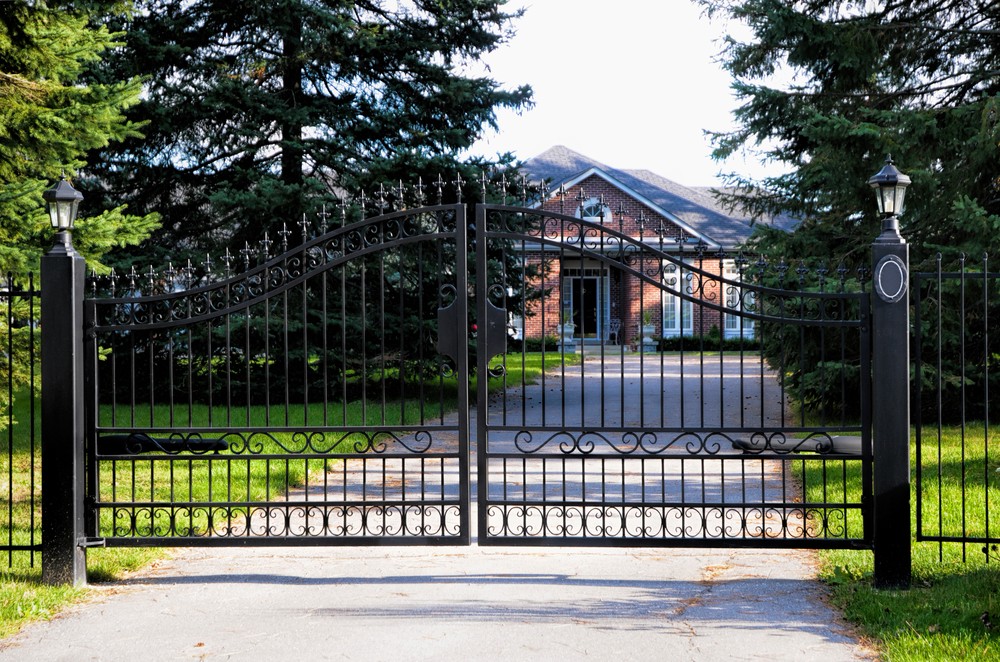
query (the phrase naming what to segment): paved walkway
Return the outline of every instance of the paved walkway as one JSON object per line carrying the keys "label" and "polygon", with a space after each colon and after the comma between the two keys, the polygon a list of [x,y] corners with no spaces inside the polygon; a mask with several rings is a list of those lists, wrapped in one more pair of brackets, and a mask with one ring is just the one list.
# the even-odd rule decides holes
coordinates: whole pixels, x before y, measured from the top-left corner
{"label": "paved walkway", "polygon": [[184,561],[170,560],[125,582],[95,587],[93,599],[48,622],[33,625],[0,648],[0,660],[434,660],[439,662],[481,660],[821,660],[829,662],[863,659],[865,654],[823,599],[822,589],[811,579],[810,555],[796,551],[523,549],[471,548],[350,548],[183,550]]}

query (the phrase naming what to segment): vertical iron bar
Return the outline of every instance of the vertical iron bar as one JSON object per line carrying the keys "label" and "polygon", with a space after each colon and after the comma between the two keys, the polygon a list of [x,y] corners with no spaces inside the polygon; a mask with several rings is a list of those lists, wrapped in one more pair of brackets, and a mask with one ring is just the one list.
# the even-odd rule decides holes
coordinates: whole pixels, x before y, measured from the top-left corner
{"label": "vertical iron bar", "polygon": [[[252,307],[247,305],[244,315],[244,353],[243,358],[245,366],[245,391],[246,397],[244,405],[245,407],[245,424],[249,427],[251,423],[251,356],[250,345],[251,325],[250,320]],[[265,397],[265,416],[269,417],[269,407],[267,399]],[[264,391],[266,391],[268,386],[266,378],[265,379]],[[264,331],[265,339],[267,335],[266,325]],[[265,365],[267,360],[265,348]],[[230,467],[230,478],[231,476],[231,465]]]}
{"label": "vertical iron bar", "polygon": [[[988,304],[989,280],[988,255],[984,254],[983,259],[982,277],[983,301],[983,390],[984,413],[983,417],[984,435],[983,447],[984,453],[984,497],[985,527],[984,538],[990,540],[990,530],[989,487],[990,481],[989,458],[989,380],[990,376],[989,369],[989,308]],[[984,553],[988,561],[989,556],[987,550],[988,546],[984,545]]]}
{"label": "vertical iron bar", "polygon": [[[329,374],[329,341],[328,330],[329,326],[328,309],[328,279],[329,269],[324,268],[321,275],[321,312],[319,324],[321,331],[322,357],[321,363],[323,391],[322,398],[323,407],[322,422],[324,426],[329,425],[329,397],[330,393]],[[324,261],[329,261],[328,252],[324,249],[322,253]],[[340,325],[343,326],[343,320]]]}
{"label": "vertical iron bar", "polygon": [[922,444],[923,428],[922,404],[923,362],[923,344],[924,336],[922,328],[922,316],[921,311],[923,303],[922,292],[922,274],[916,273],[913,278],[914,288],[912,295],[914,318],[913,328],[914,340],[913,345],[915,353],[914,359],[914,377],[911,386],[911,396],[914,409],[917,414],[914,421],[915,452],[916,511],[915,517],[916,539],[920,540],[923,533],[923,448]]}
{"label": "vertical iron bar", "polygon": [[[284,395],[284,425],[288,427],[290,419],[290,389],[291,365],[289,353],[290,349],[289,330],[289,320],[290,322],[288,290],[286,288],[282,293],[282,358],[283,368],[282,376]],[[283,271],[282,278],[287,278],[287,263],[282,266]]]}
{"label": "vertical iron bar", "polygon": [[[526,332],[527,307],[526,303],[528,290],[526,241],[522,235],[520,243],[521,248],[520,255],[520,292],[519,309],[521,348],[520,356],[521,364],[522,415],[522,426],[526,426],[527,409],[526,404],[526,391],[527,383],[525,375],[526,371],[526,345],[527,341]],[[527,234],[527,228],[522,217],[520,231]],[[544,341],[544,329],[541,348],[543,358],[545,353]]]}
{"label": "vertical iron bar", "polygon": [[[341,339],[341,425],[348,425],[347,405],[348,401],[348,391],[347,387],[348,375],[346,338],[347,334],[347,299],[346,294],[347,262],[340,266],[340,317]],[[341,238],[341,246],[344,247],[345,238]]]}
{"label": "vertical iron bar", "polygon": [[[456,204],[454,235],[456,258],[456,300],[462,332],[457,334],[459,345],[456,352],[457,356],[458,394],[459,496],[460,530],[457,543],[467,545],[471,543],[470,518],[471,503],[470,484],[470,448],[471,444],[470,423],[468,344],[467,336],[468,324],[468,224],[465,204]],[[476,206],[477,230],[481,235],[476,239],[485,246],[485,223],[479,223],[480,216],[485,217],[485,210]],[[478,450],[481,461],[485,460],[486,451],[485,444],[486,440],[484,436],[477,438]],[[477,277],[480,283],[486,281],[483,272],[477,268]],[[485,477],[480,475],[478,484],[485,487]],[[479,419],[485,418],[485,409],[481,409]],[[485,537],[485,529],[480,529],[480,535]],[[480,511],[486,511],[485,507],[481,505]],[[480,393],[486,389],[480,388]]]}
{"label": "vertical iron bar", "polygon": [[8,556],[8,567],[13,566],[13,535],[15,527],[14,516],[14,497],[13,493],[14,485],[14,433],[13,404],[14,400],[13,377],[14,372],[13,365],[14,356],[13,349],[13,317],[12,310],[14,294],[13,274],[8,273],[6,277],[6,289],[2,296],[7,302],[5,326],[7,337],[6,359],[7,363],[7,440],[8,470],[7,483],[8,491],[7,498]]}
{"label": "vertical iron bar", "polygon": [[[423,243],[417,243],[417,263],[418,282],[417,290],[418,302],[417,311],[425,311],[424,286]],[[417,379],[419,419],[421,425],[425,424],[425,379],[421,377]],[[418,335],[418,365],[424,366],[424,325],[422,319],[417,319]],[[421,475],[423,475],[424,464],[421,463]]]}
{"label": "vertical iron bar", "polygon": [[[487,252],[490,236],[488,225],[487,206],[479,203],[476,207],[473,240],[475,245],[476,313],[478,328],[476,339],[477,379],[477,420],[476,449],[478,461],[477,491],[478,501],[478,540],[480,544],[489,544],[489,460],[490,444],[488,424],[488,408],[489,396],[487,344],[489,329],[487,324],[489,267]],[[466,225],[463,212],[460,225],[463,232],[458,235],[459,242],[464,249],[465,240],[463,236]],[[505,486],[507,481],[506,470],[501,478]],[[462,297],[468,290],[459,289],[458,296]],[[465,250],[457,250],[459,257],[465,254]],[[464,334],[460,333],[458,337],[463,338]],[[527,490],[527,481],[523,485]],[[458,275],[460,282],[463,276]]]}
{"label": "vertical iron bar", "polygon": [[[966,283],[967,279],[966,258],[964,253],[960,256],[959,265],[959,283],[960,287],[958,320],[959,324],[959,354],[960,376],[959,384],[960,414],[961,468],[961,536],[964,541],[968,537],[967,524],[967,509],[968,505],[966,487],[967,442],[966,393]],[[966,562],[967,544],[963,542],[962,547],[962,561]]]}
{"label": "vertical iron bar", "polygon": [[[263,388],[265,400],[264,410],[265,414],[265,426],[270,427],[271,423],[271,363],[272,359],[270,343],[271,317],[271,299],[267,294],[270,280],[269,267],[265,264],[262,274],[262,288],[264,293],[260,300],[264,311],[263,333],[264,345],[264,359],[263,363],[264,373],[264,381]],[[249,398],[247,405],[249,411],[250,405]]]}
{"label": "vertical iron bar", "polygon": [[[226,427],[232,426],[232,350],[233,352],[231,332],[232,315],[229,311],[229,307],[231,300],[231,280],[227,278],[224,292],[226,311],[224,325],[225,363],[225,377]],[[209,474],[211,477],[211,463],[209,463]],[[211,479],[209,483],[211,486]]]}
{"label": "vertical iron bar", "polygon": [[207,383],[208,391],[207,396],[208,412],[207,423],[209,427],[213,427],[214,417],[213,413],[214,405],[214,380],[215,368],[213,344],[213,332],[212,325],[210,322],[205,324],[205,331],[207,339]]}
{"label": "vertical iron bar", "polygon": [[[936,427],[937,455],[938,536],[943,536],[943,477],[942,473],[943,461],[943,367],[943,298],[942,255],[938,252],[936,262],[937,289],[938,297],[937,326],[937,423]],[[943,542],[939,540],[939,561],[943,561]]]}
{"label": "vertical iron bar", "polygon": [[[386,370],[386,302],[385,257],[386,253],[384,249],[379,251],[379,297],[378,301],[379,311],[379,339],[381,372],[380,383],[381,407],[381,422],[384,427],[386,423],[386,409],[387,405],[386,388],[387,375]],[[379,237],[380,245],[384,247],[385,239],[384,224],[379,225]]]}
{"label": "vertical iron bar", "polygon": [[362,425],[368,425],[367,369],[367,341],[368,331],[367,308],[367,285],[366,281],[367,267],[362,257],[360,268],[360,311],[361,331],[360,335],[361,345],[360,355],[361,361],[361,373],[360,377],[361,387],[361,397]]}
{"label": "vertical iron bar", "polygon": [[[174,353],[175,347],[175,339],[172,334],[166,334],[164,341],[167,348],[168,360],[167,368],[168,374],[168,392],[166,396],[168,407],[168,424],[171,429],[175,426],[175,370],[176,366]],[[170,304],[172,309],[174,304]],[[153,463],[150,464],[152,469]]]}
{"label": "vertical iron bar", "polygon": [[[35,567],[35,548],[38,538],[36,530],[35,512],[37,487],[35,467],[36,453],[36,395],[38,391],[35,344],[38,340],[38,333],[35,325],[31,325],[29,333],[29,419],[30,423],[29,432],[29,463],[30,483],[29,508],[30,512],[29,519],[30,532],[29,543],[31,547],[29,562],[30,567]],[[29,309],[29,319],[36,320],[35,304],[38,293],[35,288],[34,274],[29,271],[29,289],[28,293]]]}
{"label": "vertical iron bar", "polygon": [[[402,267],[402,260],[397,261],[397,279],[399,294],[399,308],[398,321],[396,325],[399,336],[398,369],[399,393],[399,424],[406,424],[406,400],[405,385],[407,376],[405,370],[405,339],[408,334],[405,329],[405,316],[406,318],[404,291],[404,277]],[[405,476],[404,474],[403,487],[403,494],[405,499]],[[403,470],[405,475],[405,462],[403,462]]]}
{"label": "vertical iron bar", "polygon": [[[303,425],[309,426],[309,379],[310,371],[309,362],[310,358],[308,334],[309,326],[308,299],[309,289],[307,280],[303,280],[302,285],[301,321],[302,327],[302,368],[303,372],[302,383]],[[303,248],[301,260],[303,274],[307,267],[307,256]]]}

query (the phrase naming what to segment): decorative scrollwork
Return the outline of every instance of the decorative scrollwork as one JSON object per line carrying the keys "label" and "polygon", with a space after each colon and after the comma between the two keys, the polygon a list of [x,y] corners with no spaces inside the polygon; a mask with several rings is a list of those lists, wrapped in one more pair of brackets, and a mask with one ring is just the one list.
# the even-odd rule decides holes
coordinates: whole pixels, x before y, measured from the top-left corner
{"label": "decorative scrollwork", "polygon": [[445,504],[374,504],[365,506],[330,503],[276,503],[254,506],[236,504],[137,506],[116,506],[112,508],[112,526],[100,532],[107,537],[156,539],[213,537],[222,538],[340,538],[373,537],[384,538],[455,537],[461,534],[460,510],[457,506]]}
{"label": "decorative scrollwork", "polygon": [[[218,316],[258,301],[262,301],[363,253],[379,250],[385,251],[402,242],[419,236],[430,240],[452,237],[456,227],[456,216],[453,209],[446,208],[429,211],[398,212],[349,224],[296,246],[275,257],[262,253],[263,261],[252,266],[254,249],[243,249],[245,272],[233,275],[228,265],[223,273],[225,280],[211,283],[208,278],[213,273],[208,269],[204,279],[190,277],[190,268],[183,269],[185,276],[181,280],[167,278],[162,293],[140,293],[136,276],[130,280],[131,286],[124,297],[94,298],[98,327],[114,327],[177,324]],[[226,265],[232,264],[234,258],[227,252]],[[180,289],[191,285],[199,285],[191,289]],[[151,275],[150,282],[160,282]],[[433,216],[434,222],[423,220]]]}
{"label": "decorative scrollwork", "polygon": [[808,538],[844,538],[846,513],[843,509],[802,508],[795,506],[761,506],[747,507],[660,505],[561,505],[504,503],[490,505],[487,509],[487,536],[498,539],[565,538],[642,539],[652,542],[689,539],[706,540],[802,540]]}
{"label": "decorative scrollwork", "polygon": [[826,432],[813,432],[802,438],[790,438],[782,431],[757,431],[750,435],[748,442],[740,445],[746,454],[758,454],[770,452],[780,455],[805,452],[812,452],[820,454],[831,454],[834,449],[833,440],[830,434]]}

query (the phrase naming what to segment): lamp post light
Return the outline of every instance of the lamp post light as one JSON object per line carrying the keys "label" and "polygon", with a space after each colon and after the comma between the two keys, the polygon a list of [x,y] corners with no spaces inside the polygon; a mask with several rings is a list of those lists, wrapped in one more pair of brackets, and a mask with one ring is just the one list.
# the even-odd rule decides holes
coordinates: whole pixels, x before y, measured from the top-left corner
{"label": "lamp post light", "polygon": [[911,179],[896,168],[890,156],[881,170],[867,181],[875,191],[879,212],[882,217],[882,229],[872,246],[872,285],[871,314],[872,389],[871,393],[874,509],[872,540],[874,551],[874,586],[881,588],[909,588],[911,581],[910,458],[909,306],[908,301],[909,270],[908,245],[900,233],[898,219],[903,210],[905,194]]}
{"label": "lamp post light", "polygon": [[897,243],[901,238],[899,233],[898,218],[903,212],[906,189],[911,182],[909,177],[897,169],[889,154],[882,169],[868,180],[868,184],[875,190],[879,214],[883,217],[882,232],[876,243]]}
{"label": "lamp post light", "polygon": [[43,198],[46,203],[51,225],[58,231],[57,242],[66,245],[70,243],[69,233],[73,228],[77,216],[79,204],[83,199],[83,194],[72,186],[64,174],[58,183],[43,192]]}
{"label": "lamp post light", "polygon": [[84,483],[86,477],[84,465],[84,400],[83,391],[84,347],[83,341],[85,260],[73,247],[71,233],[83,195],[63,177],[53,187],[43,192],[51,224],[57,232],[53,245],[41,260],[42,301],[41,305],[42,393],[42,578],[45,583],[82,585],[86,582]]}

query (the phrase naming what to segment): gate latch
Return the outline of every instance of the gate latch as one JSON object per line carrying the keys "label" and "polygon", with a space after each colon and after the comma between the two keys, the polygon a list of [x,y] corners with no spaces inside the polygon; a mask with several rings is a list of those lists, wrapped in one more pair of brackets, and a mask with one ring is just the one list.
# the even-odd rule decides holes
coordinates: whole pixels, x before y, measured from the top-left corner
{"label": "gate latch", "polygon": [[456,300],[448,305],[437,310],[438,331],[437,350],[439,354],[449,357],[457,363],[460,351],[464,351],[460,338],[464,341],[464,336],[460,336],[460,332],[465,330],[465,322],[458,319],[459,309]]}
{"label": "gate latch", "polygon": [[[459,352],[464,351],[466,338],[464,334],[466,326],[458,317],[459,310],[455,301],[447,306],[438,309],[438,331],[437,350],[440,354],[458,361]],[[486,338],[485,350],[487,355],[487,360],[506,352],[507,332],[507,313],[505,309],[496,307],[492,302],[487,301],[485,323],[478,326],[478,339]]]}
{"label": "gate latch", "polygon": [[491,301],[486,300],[486,344],[485,348],[486,354],[486,361],[488,362],[495,356],[506,353],[507,331],[507,310],[494,305]]}

